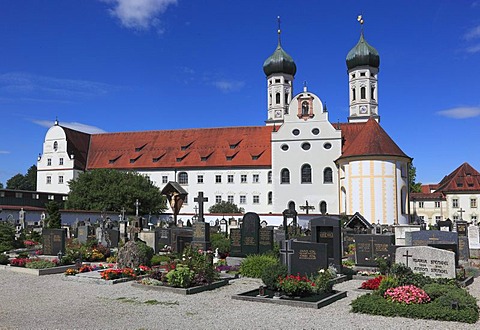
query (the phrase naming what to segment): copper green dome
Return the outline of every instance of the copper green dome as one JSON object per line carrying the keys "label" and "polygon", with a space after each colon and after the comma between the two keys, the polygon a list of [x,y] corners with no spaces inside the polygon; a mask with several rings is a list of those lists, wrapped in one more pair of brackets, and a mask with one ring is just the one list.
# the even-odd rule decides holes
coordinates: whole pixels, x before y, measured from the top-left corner
{"label": "copper green dome", "polygon": [[346,63],[349,70],[359,66],[369,66],[378,68],[380,63],[380,58],[377,50],[366,42],[362,33],[358,42],[349,52],[346,58]]}
{"label": "copper green dome", "polygon": [[267,77],[274,73],[282,73],[289,74],[294,76],[296,72],[296,65],[291,56],[286,53],[281,46],[280,40],[276,49],[272,55],[266,59],[263,65],[263,70]]}

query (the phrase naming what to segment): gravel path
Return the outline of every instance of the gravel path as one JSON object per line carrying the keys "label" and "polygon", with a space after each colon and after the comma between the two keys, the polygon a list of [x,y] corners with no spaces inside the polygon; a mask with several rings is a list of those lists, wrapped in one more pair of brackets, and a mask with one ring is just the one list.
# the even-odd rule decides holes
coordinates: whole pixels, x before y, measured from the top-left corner
{"label": "gravel path", "polygon": [[[356,291],[362,281],[354,280],[336,285],[335,289],[348,291],[347,297],[319,310],[233,300],[231,296],[257,287],[261,284],[260,280],[243,278],[233,281],[230,285],[216,290],[188,296],[163,292],[147,291],[131,287],[128,282],[114,285],[102,285],[63,280],[64,275],[35,276],[0,270],[0,329],[330,329],[479,329],[480,322],[474,325],[452,322],[431,321],[402,318],[390,318],[351,313],[349,304],[354,298],[363,293]],[[480,280],[468,288],[475,297],[480,298]],[[150,299],[159,303],[155,305],[146,304]]]}

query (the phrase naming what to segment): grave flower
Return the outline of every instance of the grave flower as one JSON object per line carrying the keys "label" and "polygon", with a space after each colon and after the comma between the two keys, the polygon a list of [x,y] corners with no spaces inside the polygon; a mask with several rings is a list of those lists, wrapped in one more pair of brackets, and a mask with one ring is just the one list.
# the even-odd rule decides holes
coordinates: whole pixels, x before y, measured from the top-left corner
{"label": "grave flower", "polygon": [[376,290],[379,288],[380,284],[384,277],[380,275],[372,279],[365,281],[361,284],[361,289],[372,290]]}
{"label": "grave flower", "polygon": [[394,302],[408,304],[418,304],[427,303],[431,300],[427,293],[423,290],[413,285],[408,285],[392,288],[390,288],[385,292],[384,297],[388,300]]}
{"label": "grave flower", "polygon": [[301,276],[298,274],[296,275],[288,275],[282,278],[282,277],[279,278],[278,285],[279,290],[284,292],[287,296],[304,296],[310,294],[314,291],[315,284],[305,276]]}

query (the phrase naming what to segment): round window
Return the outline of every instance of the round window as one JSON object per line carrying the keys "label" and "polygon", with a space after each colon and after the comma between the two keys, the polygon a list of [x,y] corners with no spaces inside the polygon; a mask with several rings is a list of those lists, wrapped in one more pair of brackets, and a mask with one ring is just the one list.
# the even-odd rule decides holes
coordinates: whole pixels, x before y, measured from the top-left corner
{"label": "round window", "polygon": [[298,136],[300,133],[299,129],[294,129],[292,132],[293,135]]}
{"label": "round window", "polygon": [[331,143],[328,142],[324,144],[324,148],[327,149],[331,149],[332,146]]}
{"label": "round window", "polygon": [[312,134],[314,135],[318,135],[320,132],[321,131],[317,128],[313,128],[312,130]]}
{"label": "round window", "polygon": [[281,148],[283,151],[287,151],[289,148],[289,146],[285,144],[284,143],[281,147]]}
{"label": "round window", "polygon": [[306,142],[304,143],[303,143],[301,147],[302,147],[303,150],[309,150],[311,147],[310,143]]}

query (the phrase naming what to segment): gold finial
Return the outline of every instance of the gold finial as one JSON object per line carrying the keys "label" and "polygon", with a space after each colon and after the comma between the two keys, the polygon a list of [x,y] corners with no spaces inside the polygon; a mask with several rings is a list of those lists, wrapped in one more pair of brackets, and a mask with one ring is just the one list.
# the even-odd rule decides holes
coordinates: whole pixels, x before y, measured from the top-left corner
{"label": "gold finial", "polygon": [[363,15],[361,14],[357,16],[357,21],[360,23],[361,27],[361,33],[363,36],[363,26],[364,22]]}
{"label": "gold finial", "polygon": [[278,35],[278,43],[280,46],[281,42],[281,37],[280,39],[281,31],[281,23],[280,16],[277,16],[278,27],[277,31]]}

